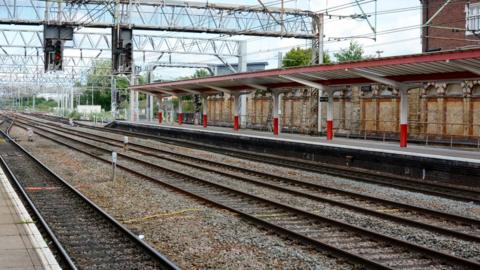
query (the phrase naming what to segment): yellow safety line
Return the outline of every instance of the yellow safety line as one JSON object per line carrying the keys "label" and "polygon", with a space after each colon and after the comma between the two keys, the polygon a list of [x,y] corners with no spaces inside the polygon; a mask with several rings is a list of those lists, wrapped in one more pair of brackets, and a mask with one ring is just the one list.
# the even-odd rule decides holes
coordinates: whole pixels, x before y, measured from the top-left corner
{"label": "yellow safety line", "polygon": [[187,209],[183,209],[178,211],[161,213],[156,214],[142,217],[134,219],[126,220],[122,222],[125,223],[133,223],[141,221],[146,221],[146,220],[158,218],[163,217],[169,217],[183,214],[187,212],[201,211],[199,210],[201,209],[189,208]]}
{"label": "yellow safety line", "polygon": [[378,209],[375,211],[382,212],[397,212],[400,210],[398,209]]}
{"label": "yellow safety line", "polygon": [[253,215],[256,217],[278,217],[285,216],[289,216],[289,214],[285,214],[285,213],[283,214],[263,214]]}

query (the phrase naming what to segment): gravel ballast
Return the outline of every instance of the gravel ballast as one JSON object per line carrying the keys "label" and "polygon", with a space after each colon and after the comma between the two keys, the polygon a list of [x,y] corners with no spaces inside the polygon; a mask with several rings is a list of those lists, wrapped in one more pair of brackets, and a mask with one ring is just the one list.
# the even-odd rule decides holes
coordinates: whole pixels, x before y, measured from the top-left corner
{"label": "gravel ballast", "polygon": [[146,180],[118,170],[115,182],[111,181],[112,174],[110,166],[81,153],[66,148],[36,135],[34,143],[26,141],[26,132],[22,129],[14,127],[11,134],[21,139],[20,143],[49,167],[137,234],[145,235],[144,239],[170,258],[181,267],[187,269],[347,269],[351,269],[352,265],[272,234],[241,219],[231,212],[203,204],[196,200]]}
{"label": "gravel ballast", "polygon": [[[144,159],[173,168],[183,172],[187,172],[205,179],[222,184],[263,197],[276,200],[305,210],[314,212],[333,219],[340,220],[355,225],[374,230],[381,233],[459,256],[475,260],[480,260],[480,248],[478,244],[459,240],[452,237],[447,237],[430,232],[350,211],[337,207],[281,192],[240,181],[226,178],[213,173],[204,172],[171,162],[151,157],[142,157]],[[432,209],[475,218],[480,218],[480,207],[472,203],[468,203],[407,191],[371,184],[356,181],[324,174],[313,173],[256,162],[252,162],[215,153],[171,145],[149,140],[133,138],[129,138],[130,141],[146,145],[154,145],[161,148],[224,163],[271,173],[281,176],[286,176],[303,181],[311,182],[390,200]],[[75,128],[92,133],[99,133],[117,139],[123,139],[122,135],[107,133],[81,128]],[[162,176],[160,172],[155,172],[155,176]]]}

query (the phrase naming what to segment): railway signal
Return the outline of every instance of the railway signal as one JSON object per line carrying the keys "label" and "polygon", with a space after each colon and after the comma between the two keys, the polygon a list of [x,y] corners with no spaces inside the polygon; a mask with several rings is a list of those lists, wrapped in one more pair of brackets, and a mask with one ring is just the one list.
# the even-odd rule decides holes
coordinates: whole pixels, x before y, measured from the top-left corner
{"label": "railway signal", "polygon": [[54,50],[54,70],[62,70],[63,56],[63,42],[59,40],[58,39],[55,43]]}
{"label": "railway signal", "polygon": [[73,40],[73,28],[70,27],[45,25],[44,29],[44,55],[45,71],[63,71],[63,59],[64,45],[65,41],[69,40]]}
{"label": "railway signal", "polygon": [[125,28],[112,28],[112,54],[113,74],[129,74],[133,72],[133,43],[132,36],[133,38],[132,30]]}
{"label": "railway signal", "polygon": [[55,39],[48,39],[44,48],[45,54],[45,71],[59,71],[63,70],[63,45],[64,41]]}
{"label": "railway signal", "polygon": [[132,72],[133,56],[133,46],[131,42],[130,42],[125,45],[125,50],[124,48],[125,53],[125,57],[124,68],[125,73],[130,73]]}

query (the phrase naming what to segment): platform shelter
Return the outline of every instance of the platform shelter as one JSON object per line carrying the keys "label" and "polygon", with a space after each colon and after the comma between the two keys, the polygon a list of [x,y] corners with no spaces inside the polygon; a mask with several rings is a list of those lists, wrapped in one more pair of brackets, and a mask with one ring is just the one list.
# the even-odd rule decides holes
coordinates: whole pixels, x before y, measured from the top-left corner
{"label": "platform shelter", "polygon": [[[279,135],[279,95],[299,87],[313,88],[319,90],[319,106],[324,99],[327,104],[327,115],[326,122],[328,139],[333,140],[333,102],[334,92],[349,86],[368,86],[381,84],[389,86],[398,90],[400,94],[400,108],[399,112],[400,126],[400,147],[406,147],[408,135],[408,91],[432,82],[448,82],[480,79],[480,49],[470,49],[381,58],[370,59],[352,62],[277,69],[253,72],[248,72],[219,76],[148,84],[139,86],[132,86],[130,90],[142,92],[157,96],[160,100],[168,96],[201,95],[203,107],[203,124],[206,128],[208,123],[206,100],[208,96],[220,93],[225,93],[233,96],[235,106],[234,127],[236,131],[240,126],[240,96],[258,90],[271,91],[273,98],[273,131],[274,135]],[[178,109],[179,125],[183,121],[181,103]],[[161,111],[158,120],[162,121]]]}

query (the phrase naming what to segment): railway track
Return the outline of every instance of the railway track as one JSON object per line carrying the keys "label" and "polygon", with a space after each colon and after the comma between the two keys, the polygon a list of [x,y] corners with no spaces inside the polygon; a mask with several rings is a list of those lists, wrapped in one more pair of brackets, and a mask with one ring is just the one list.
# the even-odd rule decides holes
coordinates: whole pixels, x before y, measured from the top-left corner
{"label": "railway track", "polygon": [[[318,173],[327,174],[353,179],[364,182],[377,184],[407,190],[464,201],[480,204],[480,190],[475,188],[451,184],[432,181],[422,180],[387,173],[383,173],[364,169],[318,162],[295,158],[283,157],[267,154],[241,150],[232,148],[215,146],[174,138],[160,136],[105,127],[98,127],[82,124],[78,124],[79,126],[90,129],[156,140],[162,142],[169,144],[196,149],[202,149],[227,155],[234,157],[297,169]],[[42,118],[51,121],[67,124],[67,120],[57,117],[35,114],[35,117]]]}
{"label": "railway track", "polygon": [[0,136],[6,141],[0,144],[0,158],[2,167],[25,200],[32,211],[59,251],[66,268],[75,269],[178,269],[172,262],[139,239],[110,216],[42,164],[24,149],[9,138],[2,130]]}
{"label": "railway track", "polygon": [[[302,181],[273,174],[204,159],[167,150],[130,142],[129,151],[174,162],[201,170],[214,172],[218,174],[253,184],[322,202],[370,215],[447,235],[457,237],[469,241],[480,242],[480,220],[465,217],[434,210],[360,194],[309,182]],[[118,139],[75,129],[48,126],[48,128],[71,135],[116,147],[123,148],[123,142]],[[385,209],[395,210],[390,214],[381,211]],[[35,123],[37,127],[41,124]]]}
{"label": "railway track", "polygon": [[324,163],[295,158],[283,157],[262,153],[256,153],[232,148],[215,146],[169,137],[164,137],[142,133],[104,127],[94,127],[89,125],[79,124],[80,126],[85,128],[107,132],[111,132],[124,135],[156,140],[165,143],[195,149],[201,149],[243,159],[296,169],[317,173],[326,174],[353,179],[359,181],[381,185],[411,191],[458,200],[480,204],[480,190],[475,188],[431,181],[421,180],[392,174],[377,172],[365,169],[351,167]]}
{"label": "railway track", "polygon": [[[283,157],[225,147],[221,147],[174,138],[137,132],[105,127],[96,127],[89,125],[77,123],[77,125],[85,128],[148,139],[152,139],[161,142],[194,149],[201,149],[234,157],[302,170],[317,173],[326,174],[353,179],[364,182],[377,184],[426,194],[445,197],[447,198],[480,204],[480,189],[476,188],[426,180],[418,180],[414,178],[364,169],[324,163],[302,159]],[[52,122],[68,124],[68,120],[60,117],[37,114],[32,114],[36,117]]]}
{"label": "railway track", "polygon": [[[347,258],[352,261],[373,269],[478,269],[480,264],[476,262],[420,246],[371,231],[327,218],[287,205],[250,194],[182,172],[177,171],[148,162],[123,153],[119,153],[118,167],[134,174],[177,190],[213,204],[230,210],[258,224],[286,235],[297,240],[314,245],[317,248],[323,250],[327,249],[334,254]],[[106,163],[110,163],[109,155],[112,150],[50,131],[41,130],[38,126],[37,134],[53,141],[101,160]],[[144,172],[162,172],[161,178]],[[104,154],[99,154],[102,150]]]}

